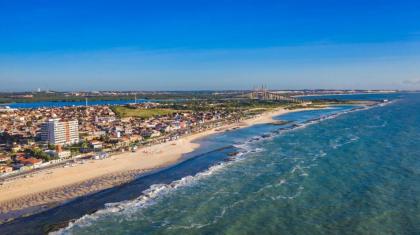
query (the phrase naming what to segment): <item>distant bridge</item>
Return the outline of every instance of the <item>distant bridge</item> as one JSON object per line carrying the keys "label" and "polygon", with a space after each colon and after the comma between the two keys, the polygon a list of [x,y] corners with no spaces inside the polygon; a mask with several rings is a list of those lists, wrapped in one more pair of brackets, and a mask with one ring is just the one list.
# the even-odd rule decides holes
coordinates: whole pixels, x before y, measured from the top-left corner
{"label": "distant bridge", "polygon": [[252,99],[267,100],[272,100],[285,101],[295,103],[304,103],[305,101],[303,100],[291,97],[285,96],[281,94],[274,92],[268,90],[263,87],[257,89],[255,89],[251,92],[245,95]]}

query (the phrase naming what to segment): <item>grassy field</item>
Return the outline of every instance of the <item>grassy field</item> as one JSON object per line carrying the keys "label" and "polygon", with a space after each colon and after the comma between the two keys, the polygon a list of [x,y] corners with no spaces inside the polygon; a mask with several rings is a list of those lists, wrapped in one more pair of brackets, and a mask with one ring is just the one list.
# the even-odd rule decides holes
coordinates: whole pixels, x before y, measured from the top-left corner
{"label": "grassy field", "polygon": [[169,115],[180,111],[176,110],[170,109],[137,109],[121,106],[113,106],[112,109],[116,114],[117,115],[122,118],[129,117],[149,118],[152,117],[165,115]]}

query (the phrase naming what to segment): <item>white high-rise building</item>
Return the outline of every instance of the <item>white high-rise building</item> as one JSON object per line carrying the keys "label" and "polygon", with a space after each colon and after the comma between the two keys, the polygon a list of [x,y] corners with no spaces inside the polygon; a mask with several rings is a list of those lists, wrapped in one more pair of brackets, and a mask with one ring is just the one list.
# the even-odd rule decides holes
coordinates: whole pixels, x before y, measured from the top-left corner
{"label": "white high-rise building", "polygon": [[50,119],[41,126],[41,138],[43,141],[47,141],[52,144],[61,144],[61,145],[79,143],[78,120],[70,121],[60,121],[60,119]]}

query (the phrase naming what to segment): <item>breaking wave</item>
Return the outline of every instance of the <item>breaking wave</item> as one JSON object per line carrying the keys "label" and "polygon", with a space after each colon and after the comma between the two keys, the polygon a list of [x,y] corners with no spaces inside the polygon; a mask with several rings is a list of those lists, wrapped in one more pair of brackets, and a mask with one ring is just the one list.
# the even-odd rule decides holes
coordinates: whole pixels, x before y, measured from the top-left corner
{"label": "breaking wave", "polygon": [[169,184],[157,184],[151,185],[149,189],[143,191],[141,196],[133,200],[124,201],[115,203],[109,203],[105,204],[105,208],[97,211],[96,213],[86,215],[80,218],[73,222],[70,222],[67,227],[58,231],[49,234],[68,234],[67,231],[75,227],[85,227],[91,225],[95,221],[101,218],[110,214],[123,214],[126,216],[134,213],[138,211],[139,209],[147,207],[156,203],[156,200],[162,197],[174,192],[178,189],[192,185],[199,180],[214,174],[218,172],[224,168],[232,162],[223,162],[216,165],[212,166],[207,170],[199,173],[193,176],[187,176],[180,179],[174,181]]}

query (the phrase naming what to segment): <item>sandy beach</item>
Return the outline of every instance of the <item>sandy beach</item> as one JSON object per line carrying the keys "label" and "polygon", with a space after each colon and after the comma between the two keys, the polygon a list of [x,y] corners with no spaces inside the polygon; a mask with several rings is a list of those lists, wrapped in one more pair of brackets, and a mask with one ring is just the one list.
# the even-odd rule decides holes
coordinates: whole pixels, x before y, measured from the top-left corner
{"label": "sandy beach", "polygon": [[264,113],[257,117],[245,120],[239,123],[232,124],[183,137],[178,140],[141,148],[136,152],[128,152],[117,154],[102,160],[88,160],[83,164],[78,164],[68,167],[59,167],[42,170],[6,181],[0,187],[0,213],[6,213],[33,207],[49,207],[73,198],[102,190],[130,181],[140,174],[152,170],[164,167],[179,162],[185,154],[190,153],[201,146],[195,141],[201,138],[226,130],[237,127],[241,128],[257,124],[265,123],[269,123],[273,121],[273,117],[290,112],[302,111],[299,109],[295,110],[277,109],[273,111]]}

